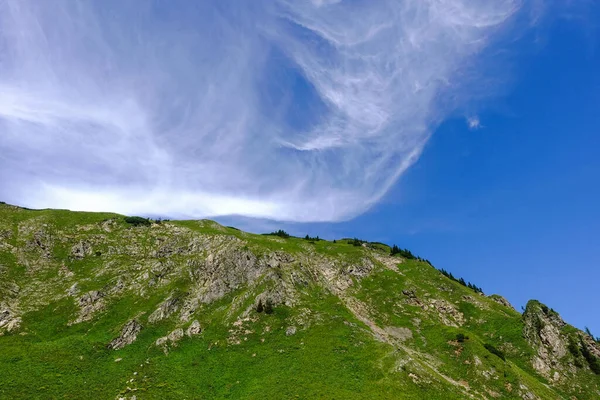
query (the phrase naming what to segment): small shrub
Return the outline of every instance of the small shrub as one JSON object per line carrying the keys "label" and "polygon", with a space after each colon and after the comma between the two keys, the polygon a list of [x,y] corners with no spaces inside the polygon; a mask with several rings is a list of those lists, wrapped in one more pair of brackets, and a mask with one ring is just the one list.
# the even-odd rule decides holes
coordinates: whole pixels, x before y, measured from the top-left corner
{"label": "small shrub", "polygon": [[494,346],[488,343],[487,343],[483,345],[489,352],[497,356],[504,361],[506,360],[505,358],[505,354]]}
{"label": "small shrub", "polygon": [[268,298],[264,307],[264,310],[266,314],[272,314],[274,311],[272,301],[269,299]]}
{"label": "small shrub", "polygon": [[391,249],[390,254],[391,256],[398,255],[399,255],[404,258],[409,259],[413,259],[411,260],[417,259],[417,257],[413,255],[411,251],[407,249],[401,249],[396,245],[394,244]]}
{"label": "small shrub", "polygon": [[579,347],[574,339],[571,337],[569,341],[568,348],[569,352],[574,356],[572,357],[578,358],[581,354]]}
{"label": "small shrub", "polygon": [[313,242],[317,242],[321,240],[323,240],[317,235],[316,237],[312,237],[307,234],[304,238],[304,240],[306,240],[315,243]]}
{"label": "small shrub", "polygon": [[133,217],[125,217],[125,222],[134,226],[150,226],[151,224],[150,220],[149,219],[136,216],[131,216]]}
{"label": "small shrub", "polygon": [[281,237],[286,239],[291,237],[290,236],[286,231],[280,229],[274,232],[268,233],[265,235],[276,236]]}
{"label": "small shrub", "polygon": [[595,374],[600,375],[600,359],[595,356],[595,355],[591,353],[586,344],[583,340],[583,338],[580,338],[581,350],[581,352],[583,356],[586,360],[587,361],[590,368]]}
{"label": "small shrub", "polygon": [[462,333],[458,333],[456,336],[456,340],[460,343],[464,343],[465,341],[469,339],[470,338]]}
{"label": "small shrub", "polygon": [[[461,284],[462,285],[471,289],[477,293],[483,293],[483,289],[470,282],[466,282],[463,278],[457,278],[450,272],[449,272],[442,268],[442,269],[437,270],[439,271],[445,276],[454,281]],[[432,264],[427,260],[423,260],[426,262],[430,265]]]}

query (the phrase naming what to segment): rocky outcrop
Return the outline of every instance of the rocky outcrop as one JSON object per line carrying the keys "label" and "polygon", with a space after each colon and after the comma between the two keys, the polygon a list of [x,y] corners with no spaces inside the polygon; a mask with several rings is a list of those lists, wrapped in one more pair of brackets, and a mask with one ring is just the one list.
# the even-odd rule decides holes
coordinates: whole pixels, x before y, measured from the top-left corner
{"label": "rocky outcrop", "polygon": [[9,332],[13,331],[19,328],[21,322],[21,318],[15,315],[13,311],[3,306],[0,310],[0,329],[3,329]]}
{"label": "rocky outcrop", "polygon": [[269,253],[259,258],[250,251],[240,246],[239,242],[233,241],[224,245],[217,252],[208,254],[203,264],[195,263],[190,275],[198,284],[192,294],[186,298],[182,306],[181,315],[181,320],[188,321],[201,304],[211,303],[244,286],[251,285],[261,278],[277,283],[266,293],[260,296],[264,304],[268,297],[273,305],[280,304],[293,305],[293,295],[290,291],[290,285],[282,279],[282,270],[295,261],[291,255],[281,252],[275,252]]}
{"label": "rocky outcrop", "polygon": [[177,328],[171,332],[166,336],[160,338],[156,340],[155,345],[163,348],[164,353],[168,353],[169,346],[175,347],[180,340],[184,337],[184,332],[182,328]]}
{"label": "rocky outcrop", "polygon": [[160,305],[148,318],[149,323],[154,323],[167,318],[171,315],[178,310],[180,301],[177,297],[170,297],[162,303]]}
{"label": "rocky outcrop", "polygon": [[196,320],[194,320],[187,329],[186,332],[186,334],[190,337],[200,334],[202,330],[200,323]]}
{"label": "rocky outcrop", "polygon": [[91,255],[93,251],[92,246],[88,241],[81,240],[83,241],[80,241],[71,248],[71,257],[75,258],[76,259],[82,259],[87,256]]}
{"label": "rocky outcrop", "polygon": [[[27,241],[23,250],[25,250],[25,253],[37,253],[43,259],[50,259],[54,242],[52,236],[49,232],[46,226],[42,226],[42,227],[34,232],[32,237]],[[29,229],[29,227],[22,227],[25,229]]]}
{"label": "rocky outcrop", "polygon": [[448,326],[458,327],[464,325],[464,315],[452,304],[447,301],[439,299],[433,299],[429,301],[429,305],[424,306],[424,309],[431,309],[436,312],[438,317],[442,323]]}
{"label": "rocky outcrop", "polygon": [[495,294],[494,295],[490,295],[489,298],[498,303],[513,310],[515,310],[515,309],[510,303],[507,299],[502,296]]}
{"label": "rocky outcrop", "polygon": [[[105,305],[104,299],[105,295],[103,292],[97,291],[90,291],[85,294],[78,299],[78,305],[80,308],[79,317],[72,323],[78,323],[92,319],[95,313],[100,310],[104,309]],[[72,292],[77,293],[74,289]],[[76,285],[75,288],[71,287],[76,290]],[[69,290],[71,293],[71,289]]]}
{"label": "rocky outcrop", "polygon": [[561,328],[565,326],[565,323],[555,311],[536,301],[533,300],[528,302],[523,317],[524,326],[523,331],[524,336],[534,349],[536,353],[531,362],[534,369],[544,376],[549,377],[552,370],[559,367],[561,362],[561,358],[567,354],[567,347],[569,342],[568,337],[561,332]]}
{"label": "rocky outcrop", "polygon": [[591,354],[597,358],[600,358],[600,342],[598,342],[591,336],[587,334],[581,334],[581,338],[583,342],[583,343]]}
{"label": "rocky outcrop", "polygon": [[138,333],[142,330],[142,325],[138,321],[134,319],[127,322],[123,327],[120,334],[117,338],[110,342],[108,346],[109,349],[117,350],[122,348],[134,342],[137,338]]}

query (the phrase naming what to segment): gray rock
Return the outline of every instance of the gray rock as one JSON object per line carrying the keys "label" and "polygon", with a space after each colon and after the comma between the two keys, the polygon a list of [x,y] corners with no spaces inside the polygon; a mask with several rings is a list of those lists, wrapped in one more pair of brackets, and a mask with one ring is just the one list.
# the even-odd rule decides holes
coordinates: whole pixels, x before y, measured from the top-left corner
{"label": "gray rock", "polygon": [[295,326],[289,326],[286,330],[286,336],[290,336],[295,335],[297,330]]}
{"label": "gray rock", "polygon": [[186,333],[189,337],[200,334],[202,330],[200,323],[196,320],[194,320],[191,325],[187,328]]}
{"label": "gray rock", "polygon": [[154,323],[167,318],[172,314],[178,310],[179,306],[179,299],[170,297],[160,304],[158,308],[147,318],[150,323]]}
{"label": "gray rock", "polygon": [[134,319],[129,321],[123,326],[120,336],[113,340],[108,346],[109,349],[117,350],[122,348],[132,343],[137,339],[137,334],[142,330],[142,325],[140,324]]}
{"label": "gray rock", "polygon": [[3,328],[10,332],[15,330],[19,328],[21,321],[20,317],[17,317],[9,308],[5,308],[0,311],[0,328]]}
{"label": "gray rock", "polygon": [[[77,323],[90,320],[96,312],[103,309],[105,305],[103,298],[104,298],[105,294],[99,291],[90,291],[79,298],[78,303],[80,310],[79,317],[73,323]],[[77,290],[77,286],[73,289]]]}
{"label": "gray rock", "polygon": [[182,328],[178,328],[173,331],[167,336],[170,341],[174,343],[175,343],[184,337],[184,332]]}
{"label": "gray rock", "polygon": [[507,299],[502,296],[494,294],[494,295],[489,296],[489,298],[498,303],[514,310],[516,309],[510,304],[510,303]]}
{"label": "gray rock", "polygon": [[155,345],[163,348],[166,354],[168,352],[168,348],[167,344],[170,344],[172,346],[176,346],[178,341],[180,341],[184,336],[184,332],[182,328],[177,328],[166,336],[160,338],[156,340]]}
{"label": "gray rock", "polygon": [[593,337],[587,334],[582,334],[582,339],[586,347],[589,351],[589,352],[595,356],[595,357],[600,358],[600,343],[596,342]]}
{"label": "gray rock", "polygon": [[83,241],[80,241],[71,248],[71,256],[76,259],[82,259],[86,256],[91,255],[93,250],[91,245],[89,242],[85,241],[81,240]]}
{"label": "gray rock", "polygon": [[79,290],[78,283],[74,283],[67,291],[67,294],[70,296],[74,296],[78,294],[79,292]]}
{"label": "gray rock", "polygon": [[536,301],[530,301],[527,305],[523,316],[524,326],[523,331],[523,335],[532,346],[537,353],[532,359],[532,365],[534,369],[544,376],[550,379],[550,373],[556,366],[560,364],[560,359],[567,354],[568,338],[561,333],[561,329],[565,324],[558,314],[544,305]]}

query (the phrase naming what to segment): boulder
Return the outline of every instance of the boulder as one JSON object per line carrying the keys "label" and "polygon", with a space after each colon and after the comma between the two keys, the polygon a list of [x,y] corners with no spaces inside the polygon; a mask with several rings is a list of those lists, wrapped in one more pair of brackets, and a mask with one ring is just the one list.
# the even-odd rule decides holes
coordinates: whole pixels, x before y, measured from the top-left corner
{"label": "boulder", "polygon": [[200,323],[196,320],[194,320],[191,325],[187,328],[186,333],[189,337],[200,334],[202,330]]}

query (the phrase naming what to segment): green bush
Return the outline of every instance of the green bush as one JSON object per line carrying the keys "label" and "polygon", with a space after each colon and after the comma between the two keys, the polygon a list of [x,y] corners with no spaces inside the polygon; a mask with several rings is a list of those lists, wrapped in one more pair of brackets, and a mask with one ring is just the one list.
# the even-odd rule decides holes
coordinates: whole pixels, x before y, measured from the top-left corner
{"label": "green bush", "polygon": [[352,245],[358,247],[363,246],[361,245],[365,242],[364,241],[357,239],[359,238],[354,238],[351,242]]}
{"label": "green bush", "polygon": [[125,217],[125,222],[134,226],[150,226],[151,224],[150,220],[146,218],[144,218],[137,216],[134,216],[130,217]]}
{"label": "green bush", "polygon": [[[452,280],[461,284],[462,285],[471,289],[477,293],[483,293],[483,289],[474,284],[465,281],[464,278],[457,278],[450,272],[449,272],[442,268],[442,269],[437,270],[439,271],[445,276]],[[423,260],[423,261],[428,263],[430,265],[432,264],[427,260]]]}
{"label": "green bush", "polygon": [[276,236],[281,237],[286,239],[291,237],[290,236],[286,231],[285,233],[285,231],[280,229],[274,232],[268,233],[264,235],[271,236]]}
{"label": "green bush", "polygon": [[394,244],[391,249],[390,255],[394,256],[398,254],[399,255],[404,258],[409,259],[417,259],[417,257],[413,255],[411,251],[407,249],[401,249],[396,245]]}
{"label": "green bush", "polygon": [[583,340],[583,338],[580,338],[581,348],[581,353],[588,363],[590,368],[595,374],[600,375],[600,359],[591,353],[586,344]]}
{"label": "green bush", "polygon": [[498,349],[494,346],[488,343],[487,342],[484,346],[489,352],[497,356],[504,361],[506,360],[505,355],[502,351]]}
{"label": "green bush", "polygon": [[317,235],[316,237],[312,237],[307,234],[304,238],[304,240],[310,241],[313,242],[317,242],[321,240],[323,240]]}
{"label": "green bush", "polygon": [[462,343],[469,339],[470,338],[462,333],[458,333],[456,336],[456,340],[460,343]]}
{"label": "green bush", "polygon": [[271,314],[274,312],[273,305],[270,299],[267,299],[266,303],[264,307],[264,310],[266,314]]}
{"label": "green bush", "polygon": [[571,337],[569,341],[568,348],[569,352],[574,356],[572,357],[578,358],[581,354],[579,347],[574,339]]}

